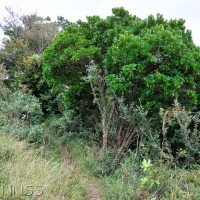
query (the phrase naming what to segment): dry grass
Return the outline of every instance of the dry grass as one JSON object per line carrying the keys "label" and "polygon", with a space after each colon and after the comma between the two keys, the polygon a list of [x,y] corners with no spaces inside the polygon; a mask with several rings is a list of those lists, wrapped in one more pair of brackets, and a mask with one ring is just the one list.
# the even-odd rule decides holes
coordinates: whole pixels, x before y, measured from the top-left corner
{"label": "dry grass", "polygon": [[44,159],[40,155],[40,150],[31,149],[27,147],[26,143],[24,142],[15,141],[9,137],[0,134],[0,165],[1,191],[0,196],[4,196],[5,199],[22,199],[61,200],[71,199],[76,200],[86,199],[87,193],[84,185],[80,177],[77,173],[73,167],[69,167],[64,164],[60,162],[55,161],[55,159],[49,160]]}

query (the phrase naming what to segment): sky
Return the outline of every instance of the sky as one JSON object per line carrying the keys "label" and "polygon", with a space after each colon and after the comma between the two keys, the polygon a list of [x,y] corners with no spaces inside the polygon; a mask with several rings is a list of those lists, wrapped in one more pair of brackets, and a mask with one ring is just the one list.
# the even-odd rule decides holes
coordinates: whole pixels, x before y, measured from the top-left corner
{"label": "sky", "polygon": [[[50,16],[52,20],[56,20],[56,16],[63,16],[70,21],[76,22],[79,19],[85,20],[85,16],[98,15],[104,18],[111,14],[111,9],[114,7],[123,7],[128,10],[131,14],[136,15],[142,19],[147,18],[147,16],[151,14],[155,15],[160,12],[166,19],[177,18],[175,19],[182,18],[186,20],[186,25],[187,29],[192,30],[193,36],[193,40],[196,45],[200,46],[200,0],[55,0],[0,0],[0,22],[2,22],[4,16],[6,16],[5,6],[10,6],[16,11],[21,10],[22,13],[27,14],[32,13],[36,11],[38,15],[43,17]],[[2,32],[0,32],[0,41],[2,40],[3,36]]]}

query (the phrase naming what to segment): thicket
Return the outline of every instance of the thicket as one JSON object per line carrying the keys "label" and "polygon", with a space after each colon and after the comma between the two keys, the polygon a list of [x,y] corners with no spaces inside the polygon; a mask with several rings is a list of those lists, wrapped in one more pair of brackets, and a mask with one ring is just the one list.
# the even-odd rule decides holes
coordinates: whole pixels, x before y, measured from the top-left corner
{"label": "thicket", "polygon": [[[43,73],[45,79],[54,90],[61,94],[63,104],[68,108],[73,110],[83,119],[82,122],[97,132],[102,132],[99,139],[102,143],[103,149],[111,148],[115,149],[117,153],[115,159],[119,162],[124,152],[129,148],[133,150],[137,150],[142,146],[147,146],[149,149],[148,154],[157,159],[154,154],[155,151],[165,153],[164,146],[163,141],[168,140],[167,153],[176,159],[176,152],[181,149],[186,150],[186,146],[183,140],[189,139],[193,140],[191,136],[194,129],[198,129],[198,122],[194,122],[189,112],[198,112],[199,93],[200,55],[199,48],[193,43],[191,33],[184,25],[185,21],[183,19],[175,20],[166,20],[159,14],[155,17],[151,15],[147,19],[143,20],[130,14],[124,8],[114,8],[113,15],[103,19],[97,16],[88,17],[86,22],[81,21],[67,26],[65,30],[59,33],[51,44],[44,52],[43,56],[44,62]],[[177,117],[177,124],[170,127],[167,134],[162,131],[162,124],[165,120],[159,114],[160,109],[168,111],[172,107],[175,99],[187,110],[188,109],[189,124],[183,128],[182,121]],[[199,162],[199,156],[195,149],[196,154],[195,157],[195,162]],[[184,136],[178,136],[180,131],[180,135],[187,133],[188,137]],[[195,137],[198,142],[199,141],[198,133]],[[183,115],[180,111],[176,115]]]}
{"label": "thicket", "polygon": [[[12,22],[17,19],[20,23],[17,29],[13,24],[1,25],[9,38],[5,40],[0,52],[0,76],[1,86],[0,95],[1,126],[5,132],[12,132],[20,138],[29,138],[29,142],[42,143],[46,133],[60,136],[62,141],[69,145],[75,141],[95,147],[97,161],[91,171],[97,176],[108,175],[106,183],[111,185],[116,179],[121,192],[122,183],[127,182],[126,187],[131,190],[137,189],[135,194],[128,193],[121,199],[127,199],[133,195],[138,198],[142,193],[147,198],[168,198],[167,194],[162,196],[162,192],[167,184],[165,180],[169,174],[165,174],[162,170],[169,168],[171,174],[183,173],[184,169],[193,170],[177,187],[181,190],[175,191],[174,198],[185,198],[185,191],[190,198],[196,198],[198,193],[198,181],[188,186],[187,178],[190,179],[190,175],[198,172],[200,161],[199,111],[200,49],[193,43],[191,31],[187,30],[183,19],[173,20],[165,20],[163,16],[159,14],[155,17],[151,15],[145,19],[141,19],[131,14],[123,8],[114,8],[111,15],[104,19],[97,16],[89,16],[85,22],[80,20],[75,23],[70,23],[62,17],[58,18],[60,23],[51,22],[36,15],[22,16],[14,16],[10,10]],[[42,26],[48,34],[54,26],[55,39],[44,33],[46,43],[40,51],[34,42],[40,42],[37,36],[43,29],[37,26]],[[142,180],[135,178],[134,182],[138,188],[128,187],[136,173]],[[86,159],[87,166],[90,168],[95,162]],[[166,191],[174,192],[173,183],[171,188],[167,186]],[[114,193],[113,199],[120,198],[120,193]],[[36,33],[32,40],[28,37],[33,31]],[[188,187],[197,187],[193,194]],[[65,25],[64,29],[59,31],[60,24]],[[171,177],[171,183],[179,179]],[[18,35],[14,34],[16,30],[20,31]],[[134,169],[132,164],[136,164]],[[184,181],[185,185],[181,188]],[[21,127],[23,123],[23,132]]]}

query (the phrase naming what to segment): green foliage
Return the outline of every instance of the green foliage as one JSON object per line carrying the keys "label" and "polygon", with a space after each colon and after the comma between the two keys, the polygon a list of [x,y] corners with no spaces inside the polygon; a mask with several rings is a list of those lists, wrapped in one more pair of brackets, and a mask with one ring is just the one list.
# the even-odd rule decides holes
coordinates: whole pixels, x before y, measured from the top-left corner
{"label": "green foliage", "polygon": [[51,22],[48,18],[44,19],[40,17],[35,13],[28,15],[23,14],[14,12],[11,7],[6,7],[7,12],[9,16],[4,18],[3,22],[0,23],[0,27],[4,32],[7,37],[3,41],[0,51],[0,61],[8,71],[9,74],[6,83],[13,91],[20,90],[25,93],[32,94],[39,98],[42,103],[43,110],[46,112],[50,109],[54,97],[50,91],[50,89],[47,84],[44,80],[42,76],[42,67],[43,63],[41,54],[54,38],[58,30],[58,26],[56,22]]}
{"label": "green foliage", "polygon": [[90,41],[86,40],[85,36],[79,29],[79,28],[74,25],[69,25],[65,31],[59,33],[54,41],[52,42],[51,46],[47,48],[43,55],[44,59],[44,76],[49,83],[53,86],[61,90],[63,84],[71,85],[71,84],[80,82],[80,79],[83,75],[85,71],[85,65],[89,63],[94,57],[99,55],[99,49],[93,46]]}
{"label": "green foliage", "polygon": [[162,152],[164,159],[169,160],[167,155],[172,154],[175,159],[169,162],[178,162],[175,164],[182,166],[188,167],[195,163],[200,164],[200,147],[199,124],[200,120],[199,116],[199,112],[194,112],[188,111],[183,107],[176,101],[173,107],[166,110],[161,110],[160,114],[163,120],[163,125]]}
{"label": "green foliage", "polygon": [[198,90],[199,86],[198,79],[199,81],[199,49],[191,43],[185,42],[183,33],[178,30],[167,27],[166,29],[163,25],[157,25],[148,29],[144,28],[139,36],[135,36],[131,31],[126,32],[115,39],[113,44],[109,49],[105,59],[105,63],[109,74],[107,77],[109,86],[120,95],[126,95],[127,101],[133,101],[137,102],[139,98],[143,105],[150,110],[154,110],[163,107],[169,107],[172,103],[175,97],[178,97],[179,101],[184,105],[191,108],[196,105],[199,98]]}
{"label": "green foliage", "polygon": [[[39,101],[38,100],[38,99],[33,96],[27,95],[17,91],[18,92],[11,93],[8,89],[8,94],[6,94],[6,98],[5,100],[5,96],[0,97],[0,109],[2,116],[5,120],[5,123],[9,123],[16,120],[20,120],[25,121],[31,124],[37,123],[41,121],[42,113]],[[6,89],[5,88],[1,88],[1,91],[5,92]]]}
{"label": "green foliage", "polygon": [[16,87],[22,92],[28,94],[33,95],[38,98],[41,104],[42,108],[42,109],[45,113],[49,113],[51,111],[55,111],[54,105],[56,100],[56,93],[52,91],[51,90],[47,83],[43,78],[42,71],[43,60],[42,56],[40,56],[36,54],[33,55],[24,57],[23,56],[23,60],[20,63],[15,66],[14,80],[13,82]]}
{"label": "green foliage", "polygon": [[[78,110],[83,112],[86,107],[88,108],[88,114],[91,115],[91,111],[94,107],[92,104],[92,99],[90,86],[81,79],[87,74],[85,66],[89,64],[92,59],[98,64],[103,64],[103,60],[108,47],[112,45],[114,37],[119,35],[119,33],[123,27],[128,27],[135,18],[130,15],[125,9],[121,8],[113,9],[113,16],[110,16],[105,19],[102,19],[98,16],[91,16],[87,17],[87,23],[80,20],[73,24],[67,26],[66,30],[59,33],[55,39],[48,48],[44,51],[44,69],[43,71],[45,79],[52,87],[58,91],[64,92],[69,98],[64,99],[67,102],[74,102],[74,104]],[[77,91],[79,95],[75,94]],[[119,26],[119,20],[121,21]],[[84,118],[88,117],[84,115]]]}
{"label": "green foliage", "polygon": [[3,64],[9,72],[9,83],[13,85],[15,80],[14,75],[16,70],[15,66],[20,63],[22,63],[23,57],[25,57],[31,54],[30,49],[29,51],[28,47],[24,41],[18,38],[17,39],[11,40],[5,40],[1,49],[0,50],[0,63],[4,63]]}
{"label": "green foliage", "polygon": [[[49,82],[55,86],[54,81],[71,84],[75,81],[82,75],[86,72],[85,65],[88,64],[92,59],[97,63],[102,63],[106,49],[111,45],[114,38],[117,33],[118,36],[118,30],[124,26],[127,26],[136,18],[131,16],[128,12],[122,8],[113,9],[113,15],[104,20],[97,16],[91,16],[87,17],[87,22],[82,22],[80,19],[77,23],[69,25],[66,30],[58,34],[56,38],[50,46],[44,53],[44,57],[45,63],[44,72],[45,76]],[[58,79],[58,75],[65,78],[59,80]],[[120,18],[122,24],[118,24]],[[71,79],[65,77],[69,76]],[[53,70],[57,68],[57,71]]]}
{"label": "green foliage", "polygon": [[0,128],[3,132],[13,136],[13,137],[19,139],[17,140],[22,140],[26,139],[29,143],[33,143],[39,145],[44,144],[48,139],[44,134],[43,127],[38,123],[41,123],[43,115],[41,108],[41,106],[39,100],[35,97],[30,95],[24,94],[18,91],[12,93],[9,89],[4,86],[0,89]]}
{"label": "green foliage", "polygon": [[55,91],[63,94],[64,100],[63,105],[68,106],[70,110],[78,108],[80,113],[81,111],[85,119],[85,108],[91,107],[92,101],[91,93],[87,92],[90,90],[89,85],[84,82],[81,78],[85,75],[86,72],[85,65],[89,63],[90,60],[98,58],[100,55],[100,49],[92,45],[91,41],[86,40],[86,38],[82,31],[76,26],[72,24],[67,26],[66,30],[59,33],[56,38],[51,44],[45,51],[43,55],[44,61],[44,65],[43,74],[45,79],[53,89]]}
{"label": "green foliage", "polygon": [[50,133],[59,135],[60,137],[67,138],[73,137],[73,135],[81,135],[81,130],[83,130],[83,129],[80,117],[79,116],[75,114],[73,110],[64,110],[60,116],[53,116],[46,122],[46,126],[48,130]]}
{"label": "green foliage", "polygon": [[148,162],[145,158],[142,163],[142,166],[141,167],[146,175],[146,177],[145,175],[142,179],[141,177],[141,182],[142,186],[147,186],[148,189],[148,187],[152,188],[157,186],[161,183],[159,181],[155,179],[155,174],[152,168],[151,160],[148,160]]}
{"label": "green foliage", "polygon": [[[84,82],[83,79],[88,73],[86,66],[90,64],[91,60],[96,64],[101,77],[104,81],[102,90],[107,96],[113,94],[118,98],[123,97],[125,104],[129,106],[133,103],[137,104],[141,103],[149,112],[149,116],[158,117],[159,108],[168,108],[172,104],[174,99],[177,97],[180,103],[190,109],[194,109],[198,106],[199,96],[199,65],[200,51],[193,43],[191,37],[191,32],[186,29],[184,19],[174,20],[165,20],[163,16],[159,14],[155,17],[151,15],[145,20],[140,19],[132,15],[123,8],[113,8],[113,15],[103,19],[98,16],[88,16],[86,23],[80,20],[75,23],[68,25],[65,31],[60,32],[52,43],[44,52],[44,63],[43,74],[46,81],[54,88],[56,92],[61,93],[63,97],[62,104],[76,110],[85,121],[90,115],[94,116],[96,127],[96,121],[99,121],[98,106],[94,105],[92,99],[93,92],[89,84],[91,81]],[[98,82],[100,77],[96,77]],[[110,112],[108,107],[108,113]]]}

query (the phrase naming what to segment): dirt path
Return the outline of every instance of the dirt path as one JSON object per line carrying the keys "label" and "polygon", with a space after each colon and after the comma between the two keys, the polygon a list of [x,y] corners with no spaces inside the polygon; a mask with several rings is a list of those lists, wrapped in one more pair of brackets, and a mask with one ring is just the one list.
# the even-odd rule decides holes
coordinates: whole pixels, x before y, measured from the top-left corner
{"label": "dirt path", "polygon": [[[86,177],[84,177],[83,180],[87,187],[88,195],[87,199],[90,200],[101,200],[102,198],[102,193],[100,189],[94,182],[94,181]],[[70,156],[70,155],[66,146],[62,144],[58,139],[56,142],[57,146],[61,152],[62,157],[65,163],[69,166],[69,165],[73,167],[74,167],[73,161]]]}
{"label": "dirt path", "polygon": [[87,186],[88,190],[88,200],[101,200],[102,196],[102,192],[101,191],[93,182],[94,181],[85,178],[85,179],[84,181]]}

